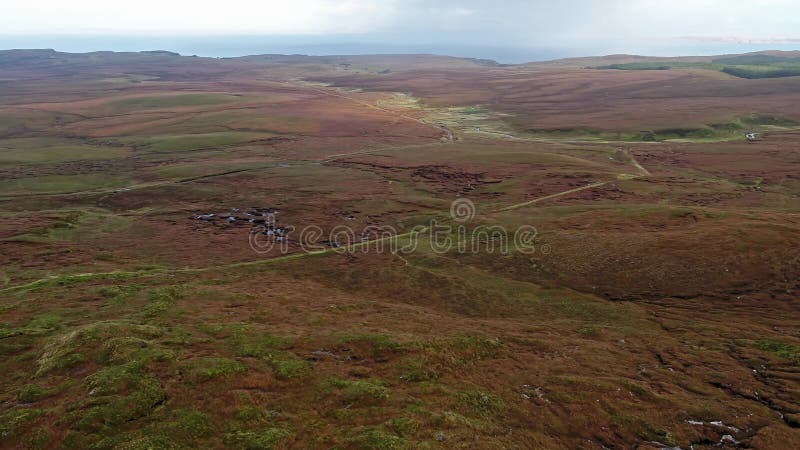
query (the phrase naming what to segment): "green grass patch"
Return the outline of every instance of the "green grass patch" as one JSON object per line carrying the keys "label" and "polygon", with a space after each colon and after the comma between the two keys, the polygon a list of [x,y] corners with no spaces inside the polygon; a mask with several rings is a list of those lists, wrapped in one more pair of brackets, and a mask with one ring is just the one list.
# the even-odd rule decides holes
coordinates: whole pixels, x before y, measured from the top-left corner
{"label": "green grass patch", "polygon": [[382,402],[388,399],[390,395],[390,390],[385,383],[379,380],[356,380],[354,381],[336,378],[325,381],[322,386],[323,392],[332,393],[337,393],[345,403],[374,404]]}
{"label": "green grass patch", "polygon": [[[32,131],[45,130],[49,129],[55,122],[68,123],[81,119],[79,117],[58,112],[53,112],[20,108],[4,108],[0,113],[0,136],[22,136],[28,134]],[[14,90],[8,89],[6,90],[9,94]],[[0,148],[7,146],[0,144]]]}
{"label": "green grass patch", "polygon": [[281,380],[286,380],[308,376],[312,371],[312,367],[309,362],[290,354],[284,353],[278,353],[280,354],[268,355],[265,359],[267,363],[270,367],[275,377]]}
{"label": "green grass patch", "polygon": [[38,385],[34,384],[28,384],[19,389],[16,396],[18,401],[24,403],[33,403],[42,399],[49,395],[50,391]]}
{"label": "green grass patch", "polygon": [[150,415],[154,409],[166,400],[166,394],[158,378],[146,371],[146,367],[152,362],[161,361],[173,358],[173,354],[140,338],[129,336],[117,336],[106,340],[103,345],[104,353],[96,360],[108,365],[86,378],[84,382],[88,397],[71,408],[67,417],[72,429],[89,434],[97,433],[109,437],[118,435],[116,427]]}
{"label": "green grass patch", "polygon": [[672,140],[712,141],[727,140],[735,138],[744,138],[743,126],[736,122],[732,122],[690,127],[680,127],[638,131],[626,130],[606,130],[589,128],[529,129],[525,131],[531,135],[555,139],[579,139],[589,141],[653,142]]}
{"label": "green grass patch", "polygon": [[105,107],[117,112],[158,109],[168,108],[206,106],[217,105],[234,102],[241,100],[241,96],[226,94],[221,94],[206,93],[202,94],[163,95],[157,96],[148,96],[129,98],[114,101],[104,104]]}
{"label": "green grass patch", "polygon": [[36,419],[44,414],[43,410],[30,408],[18,409],[15,408],[4,412],[0,414],[0,437],[4,439],[4,440],[14,436],[28,423]]}
{"label": "green grass patch", "polygon": [[668,432],[659,429],[655,426],[649,423],[641,417],[635,416],[622,411],[615,410],[611,410],[609,414],[612,422],[615,426],[633,433],[645,440],[662,442],[671,446],[676,444],[672,440]]}
{"label": "green grass patch", "polygon": [[108,433],[100,439],[98,433],[88,433],[74,432],[67,435],[60,448],[83,449],[145,450],[179,450],[187,447],[180,444],[159,430],[159,427],[148,427],[143,430],[132,431],[128,433]]}
{"label": "green grass patch", "polygon": [[685,62],[663,61],[649,61],[647,62],[642,62],[615,64],[593,67],[594,69],[605,70],[661,70],[684,69],[699,69],[718,70],[722,68],[722,66],[704,62]]}
{"label": "green grass patch", "polygon": [[750,79],[791,77],[800,75],[800,58],[787,58],[768,55],[743,55],[734,57],[716,59],[711,62],[688,62],[664,60],[616,64],[592,67],[601,70],[664,70],[687,69],[702,69],[722,72],[736,77]]}
{"label": "green grass patch", "polygon": [[11,327],[6,324],[0,323],[0,338],[10,337],[24,335],[30,336],[45,335],[62,328],[62,316],[60,312],[55,311],[41,314],[30,319],[27,324],[21,327]]}
{"label": "green grass patch", "polygon": [[289,337],[283,337],[275,336],[269,333],[258,333],[249,331],[249,327],[245,326],[241,326],[232,330],[230,335],[226,340],[236,356],[245,357],[264,357],[276,350],[286,350],[291,349],[294,345],[294,340]]}
{"label": "green grass patch", "polygon": [[188,442],[196,442],[197,440],[211,436],[215,434],[215,427],[208,415],[200,411],[182,408],[171,412],[173,419],[163,425],[163,432],[173,438]]}
{"label": "green grass patch", "polygon": [[486,109],[479,106],[472,106],[464,108],[463,108],[458,111],[459,113],[469,115],[476,115],[487,114],[489,111]]}
{"label": "green grass patch", "polygon": [[0,141],[0,165],[23,164],[51,164],[72,161],[79,161],[102,160],[120,158],[129,155],[129,150],[125,148],[82,145],[65,145],[31,148],[17,148],[13,146],[20,140],[16,140],[12,142]]}
{"label": "green grass patch", "polygon": [[213,112],[200,114],[179,123],[153,127],[154,134],[166,134],[190,132],[194,130],[218,130],[222,127],[235,130],[252,131],[279,134],[312,134],[320,132],[320,122],[312,117],[282,114],[278,115],[272,114],[265,115],[256,110],[247,111],[240,110],[236,111]]}
{"label": "green grass patch", "polygon": [[150,414],[154,408],[166,400],[166,394],[157,378],[144,372],[139,363],[132,363],[104,368],[86,379],[87,390],[90,398],[80,404],[79,410],[70,415],[76,419],[74,428],[84,431],[97,432],[106,430],[110,427],[121,425]]}
{"label": "green grass patch", "polygon": [[357,432],[357,434],[351,441],[355,448],[375,450],[401,450],[414,448],[410,442],[396,434],[387,432],[383,430],[375,428],[365,428]]}
{"label": "green grass patch", "polygon": [[143,364],[151,361],[155,361],[171,359],[174,355],[172,353],[151,341],[134,336],[116,336],[105,341],[102,346],[103,352],[100,359],[105,362],[117,363],[136,362]]}
{"label": "green grass patch", "polygon": [[120,143],[131,146],[138,150],[157,153],[170,152],[182,152],[206,149],[216,149],[237,144],[264,139],[272,136],[271,134],[242,132],[220,132],[215,133],[151,136],[136,136],[117,139]]}
{"label": "green grass patch", "polygon": [[225,440],[230,447],[251,450],[269,450],[274,449],[280,446],[285,447],[292,443],[293,437],[293,433],[283,428],[275,428],[271,427],[255,431],[237,431],[226,434]]}
{"label": "green grass patch", "polygon": [[184,288],[179,286],[166,286],[153,289],[149,292],[149,301],[142,311],[142,314],[146,317],[150,318],[162,315],[175,305],[178,301],[184,297]]}
{"label": "green grass patch", "polygon": [[506,407],[504,401],[498,397],[492,394],[480,391],[471,391],[458,394],[458,398],[463,407],[472,415],[489,418],[494,416],[503,411]]}
{"label": "green grass patch", "polygon": [[796,59],[764,54],[750,54],[748,55],[741,55],[714,59],[712,62],[716,64],[729,65],[766,65],[770,64],[797,61]]}
{"label": "green grass patch", "polygon": [[23,285],[0,289],[0,293],[8,292],[27,293],[51,287],[62,287],[87,282],[107,280],[116,281],[120,281],[138,277],[150,274],[155,274],[161,272],[161,270],[151,269],[135,272],[118,271],[114,272],[93,274],[84,274],[56,276],[39,280]]}
{"label": "green grass patch", "polygon": [[[114,359],[108,357],[110,351],[108,346],[117,339],[129,336],[144,339],[160,336],[162,332],[159,328],[147,325],[132,324],[123,322],[100,322],[85,326],[51,338],[45,343],[41,354],[37,362],[38,369],[35,375],[39,376],[54,370],[69,368],[88,360],[91,356],[101,359]],[[153,357],[162,357],[164,356],[155,352],[151,354],[149,349],[145,348],[145,352],[137,355],[137,359],[149,359]]]}
{"label": "green grass patch", "polygon": [[448,367],[457,367],[470,365],[482,360],[494,358],[498,357],[503,349],[503,345],[499,339],[478,335],[464,334],[441,340],[429,342],[422,342],[414,345],[424,351],[427,357],[431,360]]}
{"label": "green grass patch", "polygon": [[412,436],[416,433],[420,426],[420,425],[416,420],[409,418],[402,417],[400,418],[395,418],[388,422],[387,427],[400,437],[405,437],[407,438]]}
{"label": "green grass patch", "polygon": [[739,78],[752,79],[774,78],[795,77],[800,76],[800,67],[775,67],[753,66],[729,66],[724,68],[720,71]]}
{"label": "green grass patch", "polygon": [[246,372],[248,367],[239,361],[231,359],[219,357],[201,357],[183,361],[181,364],[182,368],[190,378],[201,381],[213,379]]}
{"label": "green grass patch", "polygon": [[364,350],[368,355],[374,358],[382,358],[391,353],[396,353],[402,350],[402,345],[394,340],[391,336],[380,334],[364,334],[350,335],[346,334],[337,336],[337,344],[340,346],[344,345],[348,346],[352,346],[358,349]]}
{"label": "green grass patch", "polygon": [[800,346],[778,341],[760,341],[756,343],[757,348],[764,351],[769,352],[779,357],[790,361],[796,365],[800,365]]}
{"label": "green grass patch", "polygon": [[107,301],[110,305],[119,306],[125,304],[131,299],[142,289],[141,286],[133,285],[114,285],[110,286],[103,286],[97,289],[97,293]]}
{"label": "green grass patch", "polygon": [[750,127],[757,126],[786,127],[792,127],[800,125],[799,122],[789,119],[777,116],[767,115],[759,115],[757,114],[744,117],[741,120],[742,123]]}
{"label": "green grass patch", "polygon": [[0,180],[0,192],[10,195],[70,193],[94,190],[104,188],[120,187],[129,185],[130,181],[125,177],[99,173],[91,173],[76,175],[50,175]]}
{"label": "green grass patch", "polygon": [[414,356],[404,359],[400,364],[400,379],[409,382],[424,382],[437,380],[441,376],[443,369],[440,364],[432,358],[425,356]]}
{"label": "green grass patch", "polygon": [[242,423],[259,423],[268,421],[274,418],[278,415],[278,412],[273,410],[266,410],[258,407],[246,405],[240,408],[235,412],[234,417],[235,420]]}

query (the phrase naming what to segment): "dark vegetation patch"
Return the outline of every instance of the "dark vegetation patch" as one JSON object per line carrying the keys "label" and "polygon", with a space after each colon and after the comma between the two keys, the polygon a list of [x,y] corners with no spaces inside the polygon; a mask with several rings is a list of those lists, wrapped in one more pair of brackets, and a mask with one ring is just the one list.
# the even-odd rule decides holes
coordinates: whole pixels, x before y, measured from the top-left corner
{"label": "dark vegetation patch", "polygon": [[661,70],[684,69],[703,69],[719,71],[736,77],[749,79],[778,78],[800,76],[800,58],[791,58],[760,54],[723,58],[719,58],[709,62],[656,61],[615,64],[593,67],[602,70]]}

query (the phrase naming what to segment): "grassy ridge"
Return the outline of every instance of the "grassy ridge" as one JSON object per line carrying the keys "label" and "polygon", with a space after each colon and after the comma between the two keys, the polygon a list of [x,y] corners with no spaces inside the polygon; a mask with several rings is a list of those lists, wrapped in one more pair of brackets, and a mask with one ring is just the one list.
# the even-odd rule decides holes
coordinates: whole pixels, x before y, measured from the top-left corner
{"label": "grassy ridge", "polygon": [[706,142],[744,139],[745,133],[753,131],[762,132],[773,130],[785,130],[792,129],[800,124],[790,119],[775,116],[761,115],[751,115],[728,122],[707,124],[696,126],[674,127],[635,131],[613,131],[589,128],[530,129],[525,132],[538,136],[553,138],[578,138],[584,140],[642,142],[657,142],[675,140],[682,140]]}
{"label": "grassy ridge", "polygon": [[768,55],[745,55],[737,57],[716,59],[710,62],[682,62],[660,61],[614,64],[594,67],[595,69],[608,70],[661,70],[684,69],[702,69],[718,71],[737,77],[749,79],[774,78],[800,76],[800,59],[779,57]]}

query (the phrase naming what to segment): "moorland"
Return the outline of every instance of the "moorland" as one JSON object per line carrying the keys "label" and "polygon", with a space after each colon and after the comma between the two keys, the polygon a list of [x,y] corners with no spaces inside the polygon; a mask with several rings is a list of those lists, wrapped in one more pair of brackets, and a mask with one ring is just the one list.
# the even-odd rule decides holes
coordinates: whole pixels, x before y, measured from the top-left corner
{"label": "moorland", "polygon": [[[799,448],[800,437],[800,84],[798,54],[768,53],[668,60],[620,55],[515,65],[430,55],[191,57],[167,52],[66,54],[48,50],[0,51],[0,406],[0,448],[144,449],[181,448],[641,448]],[[535,229],[531,247],[496,251],[488,234],[473,248],[438,249],[425,231],[434,223],[455,225],[450,205],[465,198],[473,208],[464,228]],[[253,232],[267,213],[289,232],[278,247],[253,249]],[[326,235],[342,226],[359,231],[354,242],[322,241],[310,252],[297,232],[312,226]],[[419,240],[413,253],[386,248],[412,240]],[[360,230],[395,230],[378,238]]]}

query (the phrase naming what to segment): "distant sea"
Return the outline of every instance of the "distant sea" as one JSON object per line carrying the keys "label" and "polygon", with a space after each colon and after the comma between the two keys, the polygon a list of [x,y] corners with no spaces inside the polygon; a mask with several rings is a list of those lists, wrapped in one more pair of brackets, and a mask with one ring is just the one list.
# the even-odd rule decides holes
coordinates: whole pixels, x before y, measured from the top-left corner
{"label": "distant sea", "polygon": [[495,60],[501,63],[518,63],[584,56],[595,56],[621,53],[654,56],[686,56],[727,54],[766,50],[800,50],[800,44],[750,44],[719,42],[701,42],[674,40],[641,44],[636,43],[577,47],[552,46],[542,43],[523,45],[519,43],[503,44],[490,44],[468,43],[463,39],[437,43],[411,42],[408,37],[387,35],[371,36],[330,35],[322,36],[86,36],[82,35],[56,36],[0,36],[0,49],[18,49],[49,48],[65,52],[167,50],[182,54],[212,57],[231,57],[264,54],[338,55],[371,54],[424,53]]}

